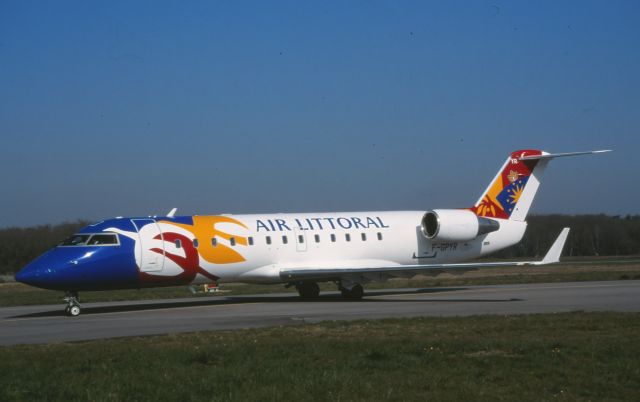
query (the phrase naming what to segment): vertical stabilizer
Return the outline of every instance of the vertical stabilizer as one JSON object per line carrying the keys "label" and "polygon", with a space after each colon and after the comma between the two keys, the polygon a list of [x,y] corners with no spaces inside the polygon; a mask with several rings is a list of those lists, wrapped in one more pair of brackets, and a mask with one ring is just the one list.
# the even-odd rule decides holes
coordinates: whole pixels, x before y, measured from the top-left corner
{"label": "vertical stabilizer", "polygon": [[524,222],[529,211],[541,182],[542,176],[550,160],[559,157],[593,154],[607,152],[607,150],[553,154],[538,150],[520,150],[512,153],[476,204],[471,210],[479,216],[485,217],[507,219]]}

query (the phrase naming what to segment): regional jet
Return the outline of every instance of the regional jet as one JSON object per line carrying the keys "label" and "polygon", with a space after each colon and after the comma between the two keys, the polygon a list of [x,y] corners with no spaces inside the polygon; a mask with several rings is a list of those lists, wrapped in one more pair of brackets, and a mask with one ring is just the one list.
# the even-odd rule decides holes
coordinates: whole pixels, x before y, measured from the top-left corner
{"label": "regional jet", "polygon": [[66,292],[66,314],[77,317],[81,311],[78,295],[80,291],[127,289],[234,282],[295,286],[301,297],[309,299],[319,297],[319,282],[334,282],[345,299],[358,300],[364,296],[363,284],[398,277],[412,277],[418,274],[435,275],[445,272],[463,272],[480,268],[548,264],[558,262],[570,229],[564,228],[542,260],[523,262],[468,262],[515,244],[521,240],[527,227],[526,218],[538,189],[542,175],[550,160],[560,157],[608,152],[609,150],[552,154],[538,150],[521,150],[511,153],[485,191],[472,208],[462,209],[437,209],[422,211],[385,211],[295,214],[285,213],[272,214],[175,216],[176,208],[165,216],[118,218],[109,219],[87,226],[26,266],[15,275],[17,281],[33,286]]}

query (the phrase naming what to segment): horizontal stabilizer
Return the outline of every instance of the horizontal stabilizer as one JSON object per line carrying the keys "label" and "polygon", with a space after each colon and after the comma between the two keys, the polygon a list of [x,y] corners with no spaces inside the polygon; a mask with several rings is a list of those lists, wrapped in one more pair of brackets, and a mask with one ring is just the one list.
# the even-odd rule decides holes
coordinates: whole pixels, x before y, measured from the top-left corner
{"label": "horizontal stabilizer", "polygon": [[544,153],[540,155],[528,155],[522,156],[517,159],[521,160],[536,160],[551,159],[559,157],[573,156],[593,154],[596,154],[610,152],[613,150],[596,150],[594,151],[584,151],[578,152],[560,153],[552,154]]}

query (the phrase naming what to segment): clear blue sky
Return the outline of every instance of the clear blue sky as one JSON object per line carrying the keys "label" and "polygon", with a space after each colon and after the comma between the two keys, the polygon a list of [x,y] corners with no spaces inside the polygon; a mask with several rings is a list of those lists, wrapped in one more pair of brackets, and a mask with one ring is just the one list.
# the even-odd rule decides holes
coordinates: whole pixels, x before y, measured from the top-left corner
{"label": "clear blue sky", "polygon": [[128,1],[5,1],[0,1],[0,228],[115,216],[163,214],[176,205],[183,214],[305,211],[423,209],[472,206],[511,150],[535,147],[554,152],[612,148],[613,154],[553,161],[532,212],[640,214],[640,163],[637,156],[640,145],[640,1],[561,2],[443,1],[198,2]]}

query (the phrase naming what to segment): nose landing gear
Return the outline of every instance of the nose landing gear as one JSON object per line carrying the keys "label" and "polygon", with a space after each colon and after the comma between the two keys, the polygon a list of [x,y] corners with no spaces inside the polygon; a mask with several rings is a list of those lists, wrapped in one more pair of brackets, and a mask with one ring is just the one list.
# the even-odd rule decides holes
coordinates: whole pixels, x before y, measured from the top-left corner
{"label": "nose landing gear", "polygon": [[70,291],[65,294],[64,301],[68,303],[67,307],[65,309],[66,314],[73,317],[78,316],[81,312],[81,306],[79,302],[78,293],[76,292]]}

